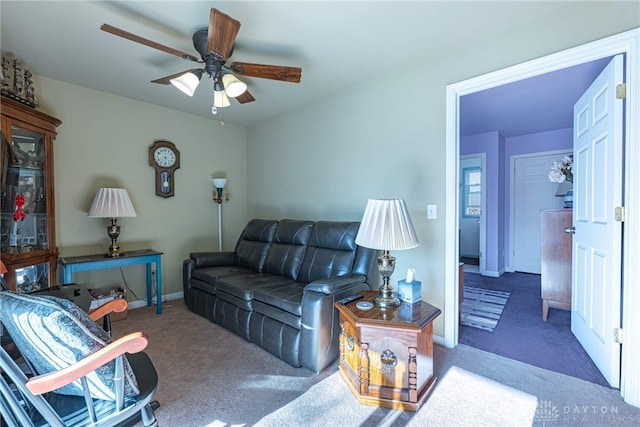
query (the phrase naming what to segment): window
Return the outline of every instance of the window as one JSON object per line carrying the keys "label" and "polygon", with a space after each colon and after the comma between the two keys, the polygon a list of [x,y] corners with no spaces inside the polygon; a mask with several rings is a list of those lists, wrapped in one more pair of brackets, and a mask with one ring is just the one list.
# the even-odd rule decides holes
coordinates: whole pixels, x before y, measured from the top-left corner
{"label": "window", "polygon": [[464,168],[462,172],[463,177],[462,190],[463,217],[470,218],[479,218],[481,214],[481,168],[477,167],[472,167],[470,168]]}

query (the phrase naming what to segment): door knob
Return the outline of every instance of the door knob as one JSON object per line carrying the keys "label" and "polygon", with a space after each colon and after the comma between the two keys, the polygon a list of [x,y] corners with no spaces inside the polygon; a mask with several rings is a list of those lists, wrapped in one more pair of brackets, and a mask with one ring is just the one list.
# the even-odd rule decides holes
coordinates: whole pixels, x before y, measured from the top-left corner
{"label": "door knob", "polygon": [[569,227],[565,227],[564,229],[564,232],[570,234],[575,234],[575,227],[573,226]]}

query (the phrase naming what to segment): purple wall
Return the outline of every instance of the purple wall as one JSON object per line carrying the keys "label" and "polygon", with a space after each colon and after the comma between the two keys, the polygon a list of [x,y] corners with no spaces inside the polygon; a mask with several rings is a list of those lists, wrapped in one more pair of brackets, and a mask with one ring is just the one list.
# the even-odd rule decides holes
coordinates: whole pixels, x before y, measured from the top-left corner
{"label": "purple wall", "polygon": [[460,138],[460,155],[485,153],[486,157],[486,242],[485,260],[487,273],[492,276],[501,275],[506,267],[510,248],[509,241],[510,211],[510,165],[511,157],[515,155],[531,154],[572,148],[572,129],[570,128],[508,138],[504,138],[497,131]]}
{"label": "purple wall", "polygon": [[460,138],[460,155],[465,155],[485,153],[486,157],[485,173],[486,187],[486,210],[485,214],[486,224],[486,249],[484,253],[486,269],[490,275],[496,275],[500,270],[500,264],[504,265],[504,257],[499,256],[501,247],[503,247],[504,238],[500,239],[501,225],[504,221],[504,209],[501,209],[504,199],[501,194],[501,190],[504,186],[503,170],[504,140],[497,131]]}

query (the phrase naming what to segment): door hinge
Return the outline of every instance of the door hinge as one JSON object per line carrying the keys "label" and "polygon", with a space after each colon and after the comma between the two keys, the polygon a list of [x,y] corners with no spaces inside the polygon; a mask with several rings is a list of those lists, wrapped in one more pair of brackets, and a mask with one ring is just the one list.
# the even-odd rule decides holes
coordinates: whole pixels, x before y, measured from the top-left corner
{"label": "door hinge", "polygon": [[613,338],[615,343],[617,343],[622,344],[624,335],[623,334],[623,329],[621,328],[614,328],[613,333]]}
{"label": "door hinge", "polygon": [[619,99],[626,99],[626,85],[625,83],[621,83],[616,86],[616,98]]}
{"label": "door hinge", "polygon": [[619,222],[624,222],[625,218],[625,210],[624,206],[620,206],[615,208],[615,220]]}

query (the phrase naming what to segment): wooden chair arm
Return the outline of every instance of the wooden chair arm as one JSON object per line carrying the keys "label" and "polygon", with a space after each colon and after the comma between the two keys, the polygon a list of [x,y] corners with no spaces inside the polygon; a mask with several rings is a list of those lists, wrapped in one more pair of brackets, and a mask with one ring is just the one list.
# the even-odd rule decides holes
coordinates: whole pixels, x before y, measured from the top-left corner
{"label": "wooden chair arm", "polygon": [[125,298],[117,298],[106,303],[93,310],[88,313],[89,317],[94,321],[96,321],[108,314],[112,312],[122,312],[126,310],[128,306],[128,304]]}
{"label": "wooden chair arm", "polygon": [[51,373],[39,375],[31,378],[27,381],[26,386],[35,396],[55,390],[71,383],[83,377],[121,355],[125,353],[136,353],[143,350],[148,345],[148,336],[142,332],[134,332],[116,340],[80,361],[70,366]]}

